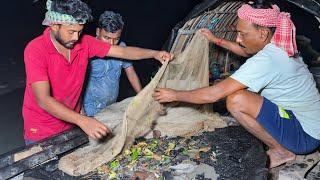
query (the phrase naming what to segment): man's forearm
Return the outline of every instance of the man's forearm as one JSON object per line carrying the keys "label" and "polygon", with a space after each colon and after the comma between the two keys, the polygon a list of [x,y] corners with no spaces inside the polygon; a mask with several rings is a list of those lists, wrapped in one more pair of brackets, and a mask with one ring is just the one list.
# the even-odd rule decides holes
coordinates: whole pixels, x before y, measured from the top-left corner
{"label": "man's forearm", "polygon": [[154,58],[158,51],[149,49],[145,49],[136,47],[132,47],[128,46],[124,47],[120,46],[112,46],[109,51],[107,55],[108,56],[113,57],[126,59],[133,60],[138,60],[143,59]]}
{"label": "man's forearm", "polygon": [[220,39],[216,40],[215,44],[220,44],[218,45],[224,48],[229,50],[235,54],[236,54],[243,57],[248,57],[249,55],[243,51],[239,44],[235,42],[224,39]]}
{"label": "man's forearm", "polygon": [[136,76],[132,76],[128,77],[131,84],[133,88],[136,92],[137,93],[139,93],[141,90],[142,89],[140,81],[138,77]]}
{"label": "man's forearm", "polygon": [[143,59],[153,58],[158,51],[153,50],[149,49],[138,48],[136,47],[131,47],[128,46],[124,48],[126,48],[125,55],[126,56],[125,59],[130,59],[134,60]]}
{"label": "man's forearm", "polygon": [[48,97],[44,100],[42,100],[39,104],[41,107],[42,108],[50,114],[57,118],[70,123],[78,125],[81,121],[81,120],[84,116],[70,109],[61,103],[57,101],[52,97]]}
{"label": "man's forearm", "polygon": [[209,87],[207,87],[190,91],[177,91],[176,97],[178,102],[179,101],[191,103],[198,104],[204,104],[216,102],[218,100],[224,97],[224,95],[223,90],[220,90],[211,86]]}
{"label": "man's forearm", "polygon": [[215,85],[198,89],[190,91],[177,91],[176,94],[176,101],[180,101],[193,103],[198,104],[212,103],[217,101],[220,99],[224,98],[237,91],[246,88],[246,86],[235,80],[231,78],[228,78]]}
{"label": "man's forearm", "polygon": [[132,65],[131,67],[129,67],[125,69],[126,73],[127,76],[129,81],[133,88],[136,92],[137,93],[141,91],[142,87],[139,79]]}

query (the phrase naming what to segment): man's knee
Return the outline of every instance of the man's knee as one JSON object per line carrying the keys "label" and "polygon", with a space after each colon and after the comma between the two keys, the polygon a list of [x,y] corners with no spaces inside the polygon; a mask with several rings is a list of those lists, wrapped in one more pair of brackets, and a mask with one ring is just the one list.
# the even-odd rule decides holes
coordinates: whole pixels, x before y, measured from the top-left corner
{"label": "man's knee", "polygon": [[258,115],[260,111],[263,101],[263,97],[252,92],[245,90],[241,90],[234,93],[227,97],[227,101],[226,104],[228,111],[234,115],[240,112],[249,115],[253,118],[256,118]]}
{"label": "man's knee", "polygon": [[245,99],[245,90],[240,90],[236,92],[228,96],[227,95],[226,104],[227,108],[229,111],[240,110],[242,106],[243,107]]}

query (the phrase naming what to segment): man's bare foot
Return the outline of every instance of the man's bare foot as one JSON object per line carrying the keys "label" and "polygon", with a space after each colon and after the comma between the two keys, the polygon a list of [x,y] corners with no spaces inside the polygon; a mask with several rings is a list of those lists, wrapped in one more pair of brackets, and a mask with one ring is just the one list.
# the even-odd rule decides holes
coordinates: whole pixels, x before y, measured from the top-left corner
{"label": "man's bare foot", "polygon": [[269,168],[273,168],[283,164],[287,162],[293,161],[295,159],[296,155],[293,153],[287,150],[283,149],[270,149],[266,152],[269,157],[270,162],[269,167]]}

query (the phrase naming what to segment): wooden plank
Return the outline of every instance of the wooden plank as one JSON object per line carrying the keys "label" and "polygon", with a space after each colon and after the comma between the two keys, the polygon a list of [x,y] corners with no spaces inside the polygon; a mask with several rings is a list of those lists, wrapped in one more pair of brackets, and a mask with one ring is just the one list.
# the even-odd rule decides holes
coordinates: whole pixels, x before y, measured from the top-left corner
{"label": "wooden plank", "polygon": [[65,153],[82,145],[88,142],[88,137],[84,134],[69,140],[60,144],[53,145],[48,147],[42,151],[16,162],[8,166],[4,167],[0,169],[0,179],[7,179],[16,176],[25,171],[33,168],[43,163],[47,163],[48,162],[59,155],[63,153]]}
{"label": "wooden plank", "polygon": [[73,139],[77,137],[87,136],[83,132],[80,128],[76,127],[74,128],[69,130],[61,133],[53,137],[46,139],[34,144],[16,149],[0,156],[0,169],[10,166],[15,163],[21,159],[27,158],[27,157],[40,152],[43,151],[50,149],[51,147]]}

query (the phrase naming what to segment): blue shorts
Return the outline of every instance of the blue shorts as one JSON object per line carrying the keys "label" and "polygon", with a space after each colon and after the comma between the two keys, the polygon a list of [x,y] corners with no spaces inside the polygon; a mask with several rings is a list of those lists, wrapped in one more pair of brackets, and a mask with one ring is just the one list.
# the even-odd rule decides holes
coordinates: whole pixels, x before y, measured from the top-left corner
{"label": "blue shorts", "polygon": [[312,137],[305,132],[296,118],[292,111],[283,109],[270,101],[264,97],[263,104],[257,117],[257,120],[263,127],[276,141],[287,149],[296,154],[304,154],[309,153],[313,151],[320,146],[320,141]]}

